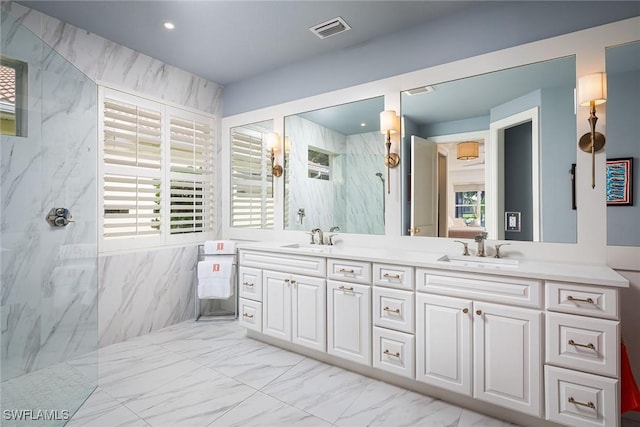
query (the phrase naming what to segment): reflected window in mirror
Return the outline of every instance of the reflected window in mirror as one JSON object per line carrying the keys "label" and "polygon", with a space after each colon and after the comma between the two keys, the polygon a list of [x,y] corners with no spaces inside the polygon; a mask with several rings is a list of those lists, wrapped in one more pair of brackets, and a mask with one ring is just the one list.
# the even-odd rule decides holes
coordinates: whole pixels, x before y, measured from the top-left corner
{"label": "reflected window in mirror", "polygon": [[329,182],[331,175],[330,160],[331,154],[323,152],[310,146],[308,152],[308,178],[324,180]]}
{"label": "reflected window in mirror", "polygon": [[267,148],[267,134],[273,132],[273,120],[266,121],[235,127],[230,130],[231,134],[231,227],[248,228],[272,229],[274,224],[273,181],[270,160],[270,154]]}
{"label": "reflected window in mirror", "polygon": [[27,115],[26,111],[27,93],[27,63],[13,59],[4,56],[0,56],[0,134],[25,137],[27,134]]}
{"label": "reflected window in mirror", "polygon": [[[637,223],[640,216],[640,147],[639,139],[640,131],[640,105],[638,101],[640,97],[640,41],[606,48],[607,93],[606,112],[606,151],[607,159],[633,159],[632,174],[625,181],[621,175],[607,174],[607,197],[610,201],[607,205],[607,243],[611,246],[619,246],[640,247],[640,228]],[[613,194],[616,189],[626,188],[627,183],[631,185],[630,193],[623,192],[630,195],[629,200],[619,204],[612,204]],[[613,172],[612,168],[607,172]]]}
{"label": "reflected window in mirror", "polygon": [[285,138],[290,146],[285,165],[284,229],[309,231],[314,228],[320,228],[326,231],[338,226],[341,233],[384,234],[384,137],[379,131],[379,114],[384,108],[384,97],[376,97],[302,113],[285,117]]}
{"label": "reflected window in mirror", "polygon": [[[437,84],[429,83],[430,91],[406,91],[401,93],[401,106],[403,129],[402,145],[403,169],[403,234],[439,237],[469,237],[487,231],[490,239],[575,243],[577,238],[577,217],[572,205],[571,167],[576,161],[576,121],[574,109],[575,57],[569,56]],[[504,221],[504,211],[521,212],[522,222],[530,225],[517,233],[507,232]],[[475,212],[465,205],[466,192],[473,192]]]}

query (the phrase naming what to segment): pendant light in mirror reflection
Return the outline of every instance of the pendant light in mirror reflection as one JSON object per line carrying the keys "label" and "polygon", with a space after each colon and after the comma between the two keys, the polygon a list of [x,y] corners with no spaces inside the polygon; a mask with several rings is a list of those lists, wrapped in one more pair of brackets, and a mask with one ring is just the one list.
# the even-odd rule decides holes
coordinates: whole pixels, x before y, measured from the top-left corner
{"label": "pendant light in mirror reflection", "polygon": [[476,141],[466,141],[458,143],[456,147],[457,155],[457,160],[471,160],[479,158],[479,143]]}
{"label": "pendant light in mirror reflection", "polygon": [[386,153],[384,162],[387,169],[387,193],[390,193],[390,168],[394,168],[398,166],[400,162],[399,154],[391,152],[391,134],[395,134],[399,132],[399,118],[394,110],[386,110],[380,113],[380,132],[386,135]]}
{"label": "pendant light in mirror reflection", "polygon": [[591,170],[592,180],[592,188],[595,188],[595,153],[603,149],[605,145],[605,138],[603,134],[595,131],[596,123],[598,119],[596,115],[596,106],[605,103],[607,95],[606,77],[606,73],[593,73],[580,78],[578,87],[579,105],[583,107],[589,106],[589,116],[588,121],[590,125],[590,131],[582,136],[579,141],[579,148],[583,151],[591,154],[592,160],[592,166]]}

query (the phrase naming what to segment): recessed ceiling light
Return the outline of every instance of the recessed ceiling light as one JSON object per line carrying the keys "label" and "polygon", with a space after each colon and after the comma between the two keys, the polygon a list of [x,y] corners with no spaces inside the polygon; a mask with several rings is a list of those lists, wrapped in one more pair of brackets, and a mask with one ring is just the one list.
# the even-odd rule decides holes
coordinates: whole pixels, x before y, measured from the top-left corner
{"label": "recessed ceiling light", "polygon": [[176,25],[171,22],[167,21],[163,23],[164,28],[168,29],[169,30],[174,30]]}
{"label": "recessed ceiling light", "polygon": [[365,127],[366,125],[366,123],[361,123],[360,125],[361,127]]}

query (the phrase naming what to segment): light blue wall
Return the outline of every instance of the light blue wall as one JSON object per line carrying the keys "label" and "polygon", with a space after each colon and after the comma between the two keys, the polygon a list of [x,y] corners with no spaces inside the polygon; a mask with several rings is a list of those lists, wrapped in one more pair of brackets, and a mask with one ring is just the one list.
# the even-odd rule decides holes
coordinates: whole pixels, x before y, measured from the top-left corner
{"label": "light blue wall", "polygon": [[[638,224],[640,219],[640,105],[638,101],[640,97],[640,68],[626,73],[616,74],[608,73],[608,99],[606,105],[607,122],[606,141],[605,149],[608,159],[630,157],[634,158],[633,183],[633,206],[607,206],[607,226],[608,244],[614,246],[640,246],[640,228]],[[609,50],[607,50],[607,70],[610,67]],[[640,50],[640,43],[634,43],[637,47],[634,54],[637,55]]]}
{"label": "light blue wall", "polygon": [[480,2],[475,6],[445,18],[386,36],[362,45],[335,53],[324,55],[229,85],[224,88],[223,116],[228,116],[293,100],[429,67],[485,53],[640,15],[640,1],[591,1],[535,2],[499,1],[495,2]]}

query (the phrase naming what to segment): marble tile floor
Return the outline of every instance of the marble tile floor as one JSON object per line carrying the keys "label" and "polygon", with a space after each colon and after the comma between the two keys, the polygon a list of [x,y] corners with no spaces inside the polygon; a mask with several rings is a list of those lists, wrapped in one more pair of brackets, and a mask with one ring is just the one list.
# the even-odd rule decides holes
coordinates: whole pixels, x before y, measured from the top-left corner
{"label": "marble tile floor", "polygon": [[244,329],[235,322],[201,322],[187,321],[144,336],[108,346],[99,350],[99,386],[66,426],[70,427],[161,426],[211,427],[224,426],[324,426],[355,427],[359,426],[504,427],[513,425],[459,407],[290,352],[246,337]]}

